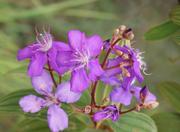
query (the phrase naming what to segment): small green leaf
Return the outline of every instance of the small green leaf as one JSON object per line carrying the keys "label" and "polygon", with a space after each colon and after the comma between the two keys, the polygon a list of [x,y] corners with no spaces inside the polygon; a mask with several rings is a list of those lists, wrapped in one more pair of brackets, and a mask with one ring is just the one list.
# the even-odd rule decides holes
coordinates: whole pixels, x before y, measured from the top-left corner
{"label": "small green leaf", "polygon": [[13,92],[0,98],[0,111],[7,112],[20,112],[21,110],[18,103],[20,98],[26,95],[31,94],[35,94],[35,93],[32,89],[29,89],[25,90],[19,90],[15,92]]}
{"label": "small green leaf", "polygon": [[175,24],[180,25],[180,5],[176,6],[175,9],[174,7],[170,13],[170,18]]}
{"label": "small green leaf", "polygon": [[120,131],[125,132],[157,132],[157,128],[153,120],[148,116],[142,113],[134,112],[132,112],[121,116],[119,120],[120,121],[115,122],[111,122],[110,120],[110,126],[113,128],[114,132],[122,132]]}
{"label": "small green leaf", "polygon": [[154,120],[158,128],[158,132],[179,132],[180,128],[180,122],[179,118],[180,120],[180,116],[179,114],[169,113],[158,113],[152,116],[152,117]]}
{"label": "small green leaf", "polygon": [[180,29],[180,27],[172,22],[170,21],[168,21],[164,23],[159,25],[152,28],[148,31],[145,33],[145,39],[148,40],[159,40],[167,37],[171,35],[176,32],[176,31]]}
{"label": "small green leaf", "polygon": [[180,105],[179,100],[180,102],[180,95],[179,97],[180,93],[180,84],[179,84],[175,82],[162,82],[157,85],[158,89],[159,90],[161,95],[163,96],[165,100],[167,100],[168,103],[175,109],[176,109],[177,112],[180,112]]}

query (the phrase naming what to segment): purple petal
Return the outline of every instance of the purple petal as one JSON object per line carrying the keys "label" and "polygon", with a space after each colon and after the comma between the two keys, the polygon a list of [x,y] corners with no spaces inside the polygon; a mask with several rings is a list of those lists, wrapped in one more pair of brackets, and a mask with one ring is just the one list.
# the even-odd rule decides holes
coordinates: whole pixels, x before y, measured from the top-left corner
{"label": "purple petal", "polygon": [[78,69],[80,70],[76,70],[72,72],[71,79],[71,90],[74,92],[82,92],[86,89],[88,88],[89,84],[89,79],[85,70],[83,69]]}
{"label": "purple petal", "polygon": [[132,54],[131,50],[132,52],[132,49],[126,46],[122,46],[124,47],[117,45],[114,46],[115,49],[120,51],[126,54]]}
{"label": "purple petal", "polygon": [[104,76],[101,76],[101,81],[102,81],[107,84],[109,84],[113,86],[119,86],[121,82],[120,81],[117,77],[113,76],[110,77],[106,76],[102,75]]}
{"label": "purple petal", "polygon": [[51,93],[52,92],[53,82],[50,75],[44,70],[43,70],[42,74],[39,76],[33,77],[31,78],[32,84],[34,88],[36,91],[37,92],[40,94],[47,95]]}
{"label": "purple petal", "polygon": [[139,82],[142,83],[144,79],[144,78],[141,73],[139,63],[136,59],[136,61],[134,61],[133,67],[135,75]]}
{"label": "purple petal", "polygon": [[110,94],[110,99],[114,102],[121,103],[127,106],[131,103],[132,95],[130,92],[131,91],[125,90],[124,89],[120,87],[121,88],[114,88]]}
{"label": "purple petal", "polygon": [[58,52],[56,48],[53,46],[48,52],[48,57],[49,63],[52,69],[59,73],[59,68],[57,64],[56,57],[57,59],[57,52]]}
{"label": "purple petal", "polygon": [[60,51],[59,53],[58,51],[57,57],[56,61],[57,59],[57,63],[59,67],[63,66],[67,66],[68,67],[73,65],[74,63],[70,60],[73,59],[73,52],[71,51]]}
{"label": "purple petal", "polygon": [[93,117],[93,120],[97,122],[101,120],[108,119],[109,118],[113,120],[113,121],[117,121],[119,118],[119,111],[115,105],[111,105],[109,106],[108,106],[102,110],[100,111],[95,113]]}
{"label": "purple petal", "polygon": [[140,87],[134,87],[132,88],[133,94],[136,98],[138,102],[141,102],[140,93],[140,92],[142,88]]}
{"label": "purple petal", "polygon": [[72,30],[68,32],[68,37],[70,46],[75,50],[81,50],[83,42],[85,38],[85,34],[81,32],[78,30]]}
{"label": "purple petal", "polygon": [[110,47],[110,39],[106,39],[108,40],[103,41],[103,49],[107,51]]}
{"label": "purple petal", "polygon": [[70,51],[71,49],[68,44],[67,44],[63,42],[57,41],[53,41],[53,47],[59,51]]}
{"label": "purple petal", "polygon": [[149,93],[149,89],[145,86],[140,90],[140,95],[143,100]]}
{"label": "purple petal", "polygon": [[144,103],[147,103],[156,101],[156,96],[150,92],[149,93],[146,97],[144,101]]}
{"label": "purple petal", "polygon": [[135,80],[135,79],[132,75],[131,77],[127,77],[123,79],[122,88],[123,86],[123,88],[128,90],[133,84]]}
{"label": "purple petal", "polygon": [[147,92],[145,96],[143,97],[144,99],[142,99],[142,94],[141,96],[139,95],[143,93],[141,93],[143,89],[139,87],[134,87],[133,89],[134,95],[139,103],[142,103],[142,100],[144,100],[144,104],[145,103],[156,101],[156,96],[152,94],[149,90],[147,91],[145,92]]}
{"label": "purple petal", "polygon": [[20,61],[28,58],[31,58],[32,54],[32,49],[28,46],[26,47],[25,48],[18,51],[17,59]]}
{"label": "purple petal", "polygon": [[47,61],[47,55],[46,54],[41,52],[37,52],[31,59],[31,61],[28,68],[28,72],[29,76],[33,77],[34,76],[38,76],[42,74],[43,68]]}
{"label": "purple petal", "polygon": [[48,120],[49,128],[50,128],[52,132],[57,132],[62,131],[66,128],[68,127],[68,117],[66,113],[65,113],[63,109],[59,108],[59,106],[55,105],[53,105],[49,107],[48,112]]}
{"label": "purple petal", "polygon": [[94,35],[88,38],[87,39],[87,43],[86,47],[92,57],[94,57],[100,54],[103,44],[103,42],[100,36],[98,35]]}
{"label": "purple petal", "polygon": [[65,72],[69,69],[60,68],[58,65],[58,61],[56,60],[62,60],[60,59],[62,58],[58,59],[58,54],[62,52],[70,51],[71,50],[69,46],[70,45],[65,44],[65,43],[57,41],[53,41],[53,46],[48,52],[48,58],[51,68],[60,74],[66,73]]}
{"label": "purple petal", "polygon": [[34,95],[27,95],[29,96],[25,96],[20,99],[19,104],[21,108],[22,108],[24,112],[36,113],[36,112],[40,111],[43,106],[45,102],[46,101],[41,98]]}
{"label": "purple petal", "polygon": [[98,78],[96,77],[98,77],[103,74],[104,71],[103,70],[100,64],[99,63],[98,59],[93,59],[95,60],[91,60],[88,65],[89,70],[90,68],[89,78],[94,81]]}
{"label": "purple petal", "polygon": [[93,120],[96,122],[98,122],[107,118],[107,112],[102,110],[103,111],[96,112],[93,116]]}
{"label": "purple petal", "polygon": [[[50,64],[53,69],[60,74],[63,74],[71,68],[69,65],[70,65],[70,61],[68,60],[70,60],[72,56],[69,55],[71,55],[71,51],[58,51],[60,50],[55,48],[57,47],[54,47],[48,52]],[[66,48],[65,50],[67,50]]]}
{"label": "purple petal", "polygon": [[[122,58],[118,57],[118,58],[108,60],[107,68],[108,68],[119,65],[122,61]],[[107,76],[111,76],[119,74],[122,72],[120,68],[118,66],[117,68],[113,68],[113,69],[106,70],[106,74]]]}
{"label": "purple petal", "polygon": [[114,121],[114,122],[119,120],[120,116],[119,112],[117,112],[112,115],[111,120]]}
{"label": "purple petal", "polygon": [[56,94],[55,96],[62,102],[68,103],[72,103],[78,101],[80,99],[81,95],[81,93],[77,93],[70,91],[70,82],[66,82],[64,83],[60,83],[62,84],[58,85],[57,89]]}
{"label": "purple petal", "polygon": [[108,110],[110,115],[112,115],[110,117],[112,121],[117,121],[118,120],[120,115],[119,116],[119,111],[117,107],[114,105],[109,105],[111,106],[107,106],[104,110]]}

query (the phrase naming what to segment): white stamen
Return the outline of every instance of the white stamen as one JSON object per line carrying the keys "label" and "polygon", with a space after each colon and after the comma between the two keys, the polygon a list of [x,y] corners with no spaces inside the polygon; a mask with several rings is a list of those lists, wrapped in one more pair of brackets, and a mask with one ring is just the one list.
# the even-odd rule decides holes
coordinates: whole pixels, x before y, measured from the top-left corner
{"label": "white stamen", "polygon": [[51,34],[47,32],[44,31],[44,33],[41,33],[36,36],[36,39],[39,46],[40,44],[40,46],[39,50],[45,52],[49,50],[52,46],[52,40],[53,42]]}
{"label": "white stamen", "polygon": [[90,54],[88,50],[80,51],[76,49],[76,51],[73,55],[74,57],[75,58],[69,61],[74,62],[76,62],[80,65],[73,70],[76,70],[82,68],[88,65],[89,61]]}
{"label": "white stamen", "polygon": [[151,75],[151,73],[147,73],[146,71],[147,69],[147,65],[145,61],[143,59],[145,58],[142,56],[140,56],[146,52],[139,52],[137,51],[136,57],[138,61],[140,64],[140,69],[142,70],[145,75]]}

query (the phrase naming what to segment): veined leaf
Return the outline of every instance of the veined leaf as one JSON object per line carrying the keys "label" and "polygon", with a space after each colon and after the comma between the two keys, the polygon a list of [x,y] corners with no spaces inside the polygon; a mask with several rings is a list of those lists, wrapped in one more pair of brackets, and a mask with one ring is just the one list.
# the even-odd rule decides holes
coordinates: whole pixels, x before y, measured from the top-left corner
{"label": "veined leaf", "polygon": [[83,93],[80,99],[76,104],[79,106],[85,106],[89,104],[90,104],[90,98],[89,91],[87,90],[84,92]]}
{"label": "veined leaf", "polygon": [[[26,118],[19,123],[17,128],[15,128],[22,132],[50,132],[50,130],[49,130],[47,122],[45,121],[40,120],[36,119],[28,118]],[[16,129],[15,131],[17,131]]]}
{"label": "veined leaf", "polygon": [[152,116],[152,117],[156,123],[156,124],[158,128],[158,132],[179,132],[180,128],[180,116],[179,114],[171,113],[158,113]]}
{"label": "veined leaf", "polygon": [[29,89],[25,90],[19,90],[15,92],[13,92],[0,98],[0,111],[7,112],[19,112],[21,111],[18,103],[20,98],[26,95],[31,94],[35,94],[34,90],[32,89]]}
{"label": "veined leaf", "polygon": [[22,89],[26,89],[32,87],[30,81],[29,77],[24,73],[10,73],[6,74],[0,74],[0,79],[1,89],[0,88],[1,94],[4,93],[2,94],[6,93],[4,94],[8,93],[18,90]]}
{"label": "veined leaf", "polygon": [[180,112],[180,105],[179,100],[180,102],[180,95],[179,97],[180,93],[180,84],[175,82],[164,82],[160,83],[157,85],[158,89],[159,90],[161,95],[163,96],[166,101],[167,99],[167,101],[172,107],[176,109],[177,112]]}
{"label": "veined leaf", "polygon": [[111,123],[110,126],[113,128],[114,132],[122,132],[120,131],[125,132],[157,132],[157,128],[153,120],[148,116],[142,113],[134,112],[132,112],[121,116],[119,120],[119,121]]}
{"label": "veined leaf", "polygon": [[87,126],[88,125],[84,124],[84,122],[74,116],[70,116],[69,119],[69,125],[68,129],[65,129],[64,132],[83,132],[84,128],[85,130]]}
{"label": "veined leaf", "polygon": [[170,21],[168,21],[152,28],[148,31],[145,33],[145,39],[148,40],[159,40],[167,37],[171,35],[176,32],[176,31],[180,29],[180,27],[172,22]]}

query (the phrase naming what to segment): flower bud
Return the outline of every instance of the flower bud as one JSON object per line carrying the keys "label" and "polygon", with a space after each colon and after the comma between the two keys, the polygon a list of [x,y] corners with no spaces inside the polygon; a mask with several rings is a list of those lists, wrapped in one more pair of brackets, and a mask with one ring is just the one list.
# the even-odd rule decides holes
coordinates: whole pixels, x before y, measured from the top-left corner
{"label": "flower bud", "polygon": [[123,32],[123,36],[124,38],[129,40],[133,40],[134,36],[134,33],[133,33],[131,28],[128,29]]}
{"label": "flower bud", "polygon": [[126,26],[124,25],[120,25],[119,28],[120,31],[125,31],[126,30]]}
{"label": "flower bud", "polygon": [[140,91],[140,98],[143,103],[145,99],[148,95],[149,91],[147,87],[145,85]]}
{"label": "flower bud", "polygon": [[92,108],[90,105],[87,105],[84,109],[85,114],[89,114],[91,112]]}
{"label": "flower bud", "polygon": [[159,104],[160,103],[156,101],[153,101],[143,104],[143,107],[147,109],[152,109],[156,108]]}

